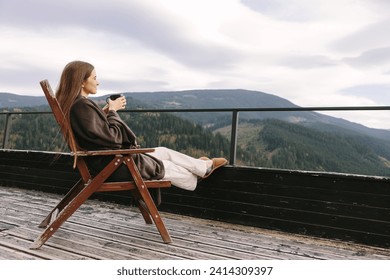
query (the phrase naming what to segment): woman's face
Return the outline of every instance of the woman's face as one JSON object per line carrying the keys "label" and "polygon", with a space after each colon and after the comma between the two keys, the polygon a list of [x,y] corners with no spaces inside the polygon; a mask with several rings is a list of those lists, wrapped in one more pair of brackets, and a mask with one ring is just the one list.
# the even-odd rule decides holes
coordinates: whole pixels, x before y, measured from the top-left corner
{"label": "woman's face", "polygon": [[97,82],[96,72],[94,69],[91,73],[91,74],[87,79],[87,80],[83,82],[82,87],[82,94],[85,95],[92,94],[96,94],[97,92],[97,87],[99,84],[98,80]]}

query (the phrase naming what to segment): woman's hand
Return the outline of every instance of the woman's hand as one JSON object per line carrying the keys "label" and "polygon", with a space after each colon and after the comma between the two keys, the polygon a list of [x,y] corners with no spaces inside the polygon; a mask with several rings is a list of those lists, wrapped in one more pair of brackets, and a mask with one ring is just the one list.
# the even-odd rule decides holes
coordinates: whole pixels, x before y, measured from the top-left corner
{"label": "woman's hand", "polygon": [[126,99],[124,96],[120,97],[115,100],[108,99],[108,111],[112,110],[116,111],[120,110],[125,109],[126,105]]}

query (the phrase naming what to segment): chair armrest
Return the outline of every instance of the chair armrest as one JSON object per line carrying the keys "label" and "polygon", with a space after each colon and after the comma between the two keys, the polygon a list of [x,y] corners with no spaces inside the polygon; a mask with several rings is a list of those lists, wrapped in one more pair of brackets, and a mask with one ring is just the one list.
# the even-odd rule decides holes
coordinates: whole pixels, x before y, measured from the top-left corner
{"label": "chair armrest", "polygon": [[71,153],[72,156],[99,156],[118,155],[127,155],[132,154],[149,153],[154,151],[154,149],[152,148],[138,148],[136,149],[126,149],[110,150],[106,150],[86,151],[78,151],[74,153]]}

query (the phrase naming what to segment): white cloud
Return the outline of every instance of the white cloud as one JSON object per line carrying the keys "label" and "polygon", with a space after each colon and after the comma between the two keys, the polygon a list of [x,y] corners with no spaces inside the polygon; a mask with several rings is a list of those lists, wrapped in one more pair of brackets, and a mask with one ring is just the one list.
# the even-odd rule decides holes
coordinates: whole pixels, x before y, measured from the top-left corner
{"label": "white cloud", "polygon": [[377,66],[381,67],[383,65],[389,65],[390,61],[390,42],[388,47],[380,48],[370,49],[361,53],[359,56],[355,57],[348,57],[344,59],[345,62],[355,67],[373,67]]}
{"label": "white cloud", "polygon": [[206,88],[242,88],[267,92],[286,98],[300,106],[313,106],[382,105],[387,100],[356,89],[369,89],[363,85],[371,85],[370,90],[381,90],[374,86],[389,87],[390,61],[388,57],[390,45],[389,28],[390,3],[386,0],[293,0],[289,1],[273,0],[166,0],[162,1],[146,0],[79,1],[75,0],[64,1],[36,0],[32,1],[12,0],[0,0],[0,91],[22,94],[39,94],[38,80],[48,78],[55,84],[64,65],[74,59],[87,60],[96,66],[101,85],[100,94],[115,91],[149,91]]}

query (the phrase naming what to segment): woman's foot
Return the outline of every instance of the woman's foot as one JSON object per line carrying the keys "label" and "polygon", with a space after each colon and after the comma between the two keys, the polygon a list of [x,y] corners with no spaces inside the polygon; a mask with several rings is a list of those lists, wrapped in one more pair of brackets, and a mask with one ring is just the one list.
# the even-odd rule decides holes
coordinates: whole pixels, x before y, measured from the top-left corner
{"label": "woman's foot", "polygon": [[212,158],[211,160],[205,157],[200,158],[200,159],[209,161],[208,166],[208,168],[206,174],[201,178],[204,179],[210,176],[214,171],[220,167],[221,167],[227,164],[229,162],[224,158]]}

